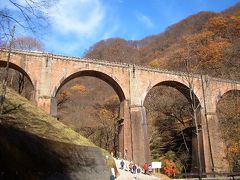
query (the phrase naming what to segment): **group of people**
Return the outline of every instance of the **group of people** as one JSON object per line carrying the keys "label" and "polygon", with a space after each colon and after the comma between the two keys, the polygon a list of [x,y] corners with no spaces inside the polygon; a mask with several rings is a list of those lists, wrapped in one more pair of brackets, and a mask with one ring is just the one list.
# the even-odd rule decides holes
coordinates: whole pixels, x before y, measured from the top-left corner
{"label": "group of people", "polygon": [[144,174],[148,174],[151,175],[153,171],[153,170],[152,166],[147,164],[146,162],[143,166]]}
{"label": "group of people", "polygon": [[153,170],[154,169],[150,166],[152,165],[148,165],[147,163],[144,164],[142,169],[134,163],[132,161],[128,164],[122,160],[121,159],[120,165],[120,169],[124,170],[129,171],[134,174],[143,172],[145,174],[151,175]]}

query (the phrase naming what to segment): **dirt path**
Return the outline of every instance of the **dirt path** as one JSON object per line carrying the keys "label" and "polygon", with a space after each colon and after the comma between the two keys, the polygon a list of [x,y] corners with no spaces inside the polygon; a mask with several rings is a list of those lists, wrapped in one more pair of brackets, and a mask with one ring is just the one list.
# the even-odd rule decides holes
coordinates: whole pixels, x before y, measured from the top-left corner
{"label": "dirt path", "polygon": [[[117,168],[118,168],[118,171],[120,175],[117,178],[117,180],[135,180],[133,179],[142,180],[159,180],[160,178],[153,176],[146,175],[141,173],[137,174],[133,174],[130,172],[126,170],[123,170],[119,169],[120,165],[120,161],[122,160],[115,160]],[[126,161],[125,160],[125,165],[126,163],[128,164],[130,163]]]}

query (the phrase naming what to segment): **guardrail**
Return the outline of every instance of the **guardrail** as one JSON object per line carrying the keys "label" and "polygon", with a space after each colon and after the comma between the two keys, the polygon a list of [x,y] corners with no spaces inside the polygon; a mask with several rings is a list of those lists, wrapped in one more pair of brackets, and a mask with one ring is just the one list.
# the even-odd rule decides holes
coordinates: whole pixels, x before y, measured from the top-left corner
{"label": "guardrail", "polygon": [[[236,180],[240,180],[240,172],[232,172],[228,173],[224,172],[214,172],[206,173],[204,172],[200,175],[202,175],[202,179],[208,179],[208,180],[212,179],[216,180],[217,179],[224,179],[228,178],[226,179]],[[200,177],[199,173],[180,173],[182,174],[177,174],[175,178],[194,178],[192,179],[196,178],[199,179]]]}

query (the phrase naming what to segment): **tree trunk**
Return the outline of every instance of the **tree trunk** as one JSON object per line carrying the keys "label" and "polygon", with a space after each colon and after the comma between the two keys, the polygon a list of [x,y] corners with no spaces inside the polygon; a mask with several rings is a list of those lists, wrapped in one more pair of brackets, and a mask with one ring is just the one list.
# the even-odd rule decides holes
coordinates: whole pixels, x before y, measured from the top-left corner
{"label": "tree trunk", "polygon": [[2,115],[3,111],[3,107],[5,99],[6,94],[7,86],[9,71],[9,67],[11,55],[11,51],[13,43],[14,36],[15,30],[15,26],[14,26],[10,35],[11,37],[9,44],[8,55],[7,59],[7,63],[5,71],[5,76],[3,80],[2,87],[2,92],[1,92],[2,94],[0,96],[0,112]]}

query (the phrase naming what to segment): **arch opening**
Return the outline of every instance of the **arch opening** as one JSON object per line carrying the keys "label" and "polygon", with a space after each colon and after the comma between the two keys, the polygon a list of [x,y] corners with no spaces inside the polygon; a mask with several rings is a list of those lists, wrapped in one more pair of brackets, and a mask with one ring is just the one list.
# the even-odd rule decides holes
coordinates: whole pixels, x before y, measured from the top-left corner
{"label": "arch opening", "polygon": [[[58,88],[55,92],[55,96],[57,99],[58,109],[57,107],[58,114],[57,116],[60,121],[74,129],[76,131],[88,138],[89,138],[98,146],[108,150],[109,152],[113,152],[117,157],[119,150],[119,144],[123,144],[123,138],[119,136],[123,136],[119,133],[122,130],[120,116],[120,103],[126,99],[122,90],[115,80],[103,73],[94,71],[82,71],[73,74],[62,81]],[[60,102],[62,98],[66,98],[66,101]]]}
{"label": "arch opening", "polygon": [[227,155],[226,157],[230,167],[230,171],[233,172],[239,172],[240,170],[240,137],[239,133],[240,127],[240,90],[230,90],[222,95],[217,104],[217,109],[216,109],[219,122],[220,129],[222,133],[223,139],[225,143],[226,147],[225,151]]}
{"label": "arch opening", "polygon": [[154,86],[154,87],[159,86],[164,86],[171,87],[177,90],[186,97],[189,102],[194,104],[195,106],[199,104],[200,104],[199,100],[196,95],[195,95],[193,91],[190,90],[190,88],[183,84],[179,82],[173,81],[163,81],[161,82]]}
{"label": "arch opening", "polygon": [[[33,100],[34,98],[34,90],[35,88],[33,83],[30,77],[24,69],[15,64],[10,62],[9,65],[9,71],[8,82],[8,86],[12,87],[13,89],[23,96],[30,100]],[[3,80],[5,71],[4,68],[6,67],[7,63],[8,62],[0,60],[0,67],[1,81]]]}
{"label": "arch opening", "polygon": [[54,93],[54,97],[55,97],[63,85],[64,85],[68,82],[75,78],[80,77],[86,76],[93,77],[100,79],[104,81],[112,87],[118,96],[121,102],[125,100],[125,96],[122,89],[121,88],[117,82],[112,78],[106,74],[98,71],[88,70],[83,70],[85,71],[80,71],[73,74],[69,76],[65,79],[62,80],[61,83],[57,89],[55,89]]}
{"label": "arch opening", "polygon": [[[196,128],[193,116],[194,111],[193,108],[196,108],[197,120],[198,124],[200,124],[201,114],[200,110],[201,106],[199,101],[196,95],[185,85],[181,83],[174,81],[164,81],[155,85],[147,94],[144,101],[144,105],[146,109],[148,125],[148,129],[150,136],[150,145],[151,155],[153,160],[162,161],[165,159],[171,160],[178,164],[179,169],[180,173],[193,172],[198,172],[199,165],[197,151],[198,153],[197,143]],[[202,138],[202,134],[200,134],[200,143],[201,161],[202,169],[204,169],[203,147]]]}

